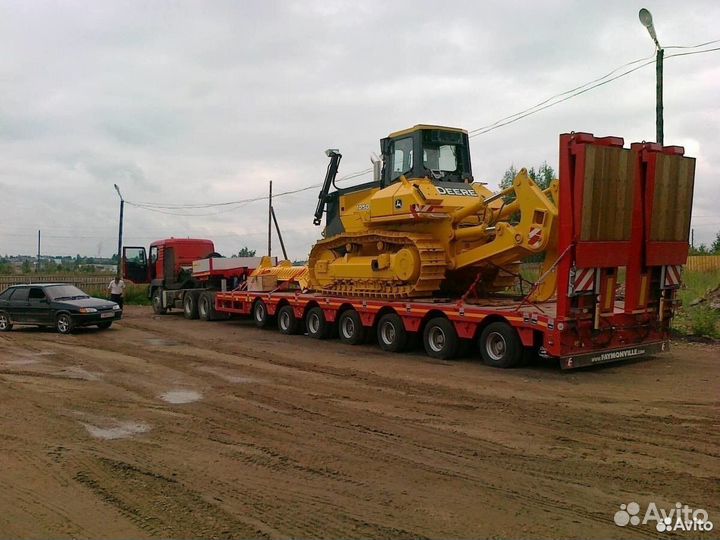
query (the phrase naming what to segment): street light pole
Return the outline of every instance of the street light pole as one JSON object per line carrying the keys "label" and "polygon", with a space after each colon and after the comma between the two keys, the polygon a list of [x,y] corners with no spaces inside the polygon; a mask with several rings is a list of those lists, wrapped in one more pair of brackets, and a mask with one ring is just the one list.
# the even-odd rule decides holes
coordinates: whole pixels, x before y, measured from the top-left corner
{"label": "street light pole", "polygon": [[656,46],[656,142],[662,145],[664,144],[663,96],[663,69],[664,49],[660,46],[649,10],[642,8],[639,12],[639,17],[640,21],[646,28]]}
{"label": "street light pole", "polygon": [[120,207],[119,226],[118,239],[117,258],[118,256],[117,265],[117,272],[122,278],[122,243],[123,229],[124,207],[124,199],[117,184],[114,184],[114,187],[120,199]]}

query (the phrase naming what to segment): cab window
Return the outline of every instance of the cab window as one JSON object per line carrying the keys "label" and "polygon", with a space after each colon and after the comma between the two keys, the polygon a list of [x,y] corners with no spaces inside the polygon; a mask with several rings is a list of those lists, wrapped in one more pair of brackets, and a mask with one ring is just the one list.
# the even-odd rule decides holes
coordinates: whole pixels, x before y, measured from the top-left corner
{"label": "cab window", "polygon": [[394,180],[398,178],[402,175],[412,170],[413,164],[413,137],[406,137],[408,138],[399,139],[394,142],[394,147],[392,159],[392,179]]}
{"label": "cab window", "polygon": [[457,149],[456,145],[446,144],[448,145],[430,146],[426,146],[424,149],[423,163],[425,168],[433,170],[437,170],[447,172],[455,172],[458,168]]}
{"label": "cab window", "polygon": [[126,248],[125,253],[126,261],[142,265],[145,263],[145,250],[142,248]]}
{"label": "cab window", "polygon": [[5,301],[9,299],[14,289],[8,288],[0,294],[0,300],[5,300]]}

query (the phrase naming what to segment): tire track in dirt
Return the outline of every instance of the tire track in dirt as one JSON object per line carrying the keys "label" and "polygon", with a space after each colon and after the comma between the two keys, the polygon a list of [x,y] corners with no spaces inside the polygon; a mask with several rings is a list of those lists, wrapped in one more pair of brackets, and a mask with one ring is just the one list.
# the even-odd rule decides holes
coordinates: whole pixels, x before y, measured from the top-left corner
{"label": "tire track in dirt", "polygon": [[[255,537],[472,537],[476,536],[593,537],[653,537],[650,530],[615,528],[611,518],[619,503],[678,497],[706,508],[717,496],[717,395],[710,389],[684,394],[676,388],[678,370],[688,371],[686,392],[694,375],[708,379],[709,356],[698,355],[679,369],[671,361],[638,363],[587,372],[561,373],[543,367],[509,371],[490,370],[473,362],[430,363],[414,355],[387,356],[370,347],[349,348],[324,342],[320,358],[316,341],[300,337],[288,338],[235,323],[204,324],[174,317],[154,318],[132,308],[116,330],[76,334],[70,341],[48,333],[14,333],[0,344],[0,382],[10,396],[0,400],[11,411],[24,411],[20,394],[32,404],[34,415],[53,426],[44,436],[39,428],[7,445],[12,454],[44,437],[43,449],[70,448],[68,452],[58,451],[51,481],[88,494],[144,536],[223,536],[229,530]],[[8,348],[34,354],[54,351],[54,368],[73,374],[72,365],[101,376],[99,380],[19,376],[16,371],[37,369],[1,363]],[[147,433],[116,441],[93,441],[78,420],[90,416],[147,422],[153,428]],[[22,494],[25,505],[46,521],[72,519],[78,537],[98,527],[60,502],[46,505],[40,494],[35,502]],[[159,395],[176,387],[202,393],[199,402],[173,405],[163,402]],[[32,450],[23,467],[36,477],[43,476],[42,458]],[[1,430],[14,423],[0,411]],[[55,398],[42,394],[43,384],[52,386]],[[0,474],[0,485],[13,486]]]}

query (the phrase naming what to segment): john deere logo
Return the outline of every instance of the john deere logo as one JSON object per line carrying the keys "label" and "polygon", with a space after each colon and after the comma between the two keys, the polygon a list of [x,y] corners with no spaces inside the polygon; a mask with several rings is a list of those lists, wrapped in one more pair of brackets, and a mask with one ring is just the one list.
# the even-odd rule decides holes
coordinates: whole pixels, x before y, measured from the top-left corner
{"label": "john deere logo", "polygon": [[477,193],[473,189],[469,188],[448,188],[436,186],[438,193],[442,195],[470,196],[477,197]]}
{"label": "john deere logo", "polygon": [[400,199],[396,199],[394,203],[395,210],[396,209],[401,209],[403,206],[403,201]]}

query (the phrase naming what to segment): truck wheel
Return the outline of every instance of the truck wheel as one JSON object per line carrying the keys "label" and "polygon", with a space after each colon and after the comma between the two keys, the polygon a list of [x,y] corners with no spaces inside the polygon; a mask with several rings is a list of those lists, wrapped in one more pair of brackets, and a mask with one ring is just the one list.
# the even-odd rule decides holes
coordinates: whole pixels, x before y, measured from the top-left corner
{"label": "truck wheel", "polygon": [[331,325],[327,323],[323,310],[319,307],[315,306],[308,310],[305,320],[308,336],[317,339],[327,339],[330,335],[332,330]]}
{"label": "truck wheel", "polygon": [[292,306],[285,305],[278,311],[277,322],[278,328],[281,333],[287,335],[293,335],[299,333],[300,327],[300,320],[296,317]]}
{"label": "truck wheel", "polygon": [[74,328],[74,324],[72,319],[70,315],[66,313],[62,313],[57,316],[56,321],[56,328],[59,333],[63,334],[67,334],[71,333]]}
{"label": "truck wheel", "polygon": [[167,308],[162,306],[162,289],[158,287],[153,290],[151,298],[152,307],[155,314],[162,315],[167,313]]}
{"label": "truck wheel", "polygon": [[360,316],[356,310],[352,309],[348,309],[341,314],[338,321],[338,331],[340,340],[344,343],[352,345],[358,345],[363,343],[365,339],[366,330],[362,323]]}
{"label": "truck wheel", "polygon": [[506,323],[497,321],[487,325],[480,334],[478,345],[483,362],[491,367],[508,368],[518,366],[521,362],[523,355],[523,347],[516,330]]}
{"label": "truck wheel", "polygon": [[12,329],[13,325],[9,316],[4,312],[0,312],[0,332],[7,332]]}
{"label": "truck wheel", "polygon": [[186,319],[198,319],[198,307],[197,296],[191,292],[187,292],[184,296],[183,301],[183,307],[184,315]]}
{"label": "truck wheel", "polygon": [[428,322],[425,327],[423,334],[423,341],[426,352],[430,357],[440,359],[450,359],[455,357],[459,351],[460,341],[457,332],[452,322],[443,317],[436,317]]}
{"label": "truck wheel", "polygon": [[201,320],[206,321],[211,321],[215,319],[214,306],[213,299],[211,293],[205,292],[200,295],[198,302],[198,315]]}
{"label": "truck wheel", "polygon": [[388,313],[381,317],[377,326],[377,333],[378,343],[381,349],[390,352],[402,352],[408,348],[409,340],[409,335],[400,316],[394,313]]}
{"label": "truck wheel", "polygon": [[270,322],[270,318],[267,307],[264,301],[260,300],[256,300],[253,306],[253,318],[255,325],[259,328],[264,328],[268,326]]}

